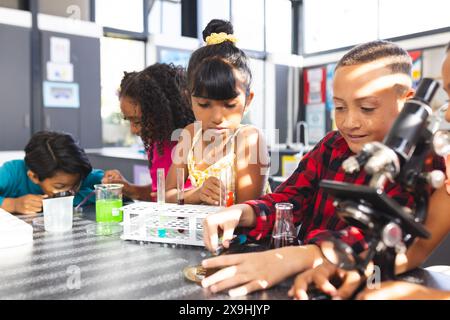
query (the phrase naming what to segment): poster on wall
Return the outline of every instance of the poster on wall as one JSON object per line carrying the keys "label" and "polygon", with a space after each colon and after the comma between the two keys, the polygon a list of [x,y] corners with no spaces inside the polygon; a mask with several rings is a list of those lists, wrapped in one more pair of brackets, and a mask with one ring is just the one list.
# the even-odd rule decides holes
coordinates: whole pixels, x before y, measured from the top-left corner
{"label": "poster on wall", "polygon": [[79,108],[80,104],[79,93],[79,85],[76,83],[67,83],[53,82],[45,81],[43,84],[43,93],[44,107],[72,108]]}
{"label": "poster on wall", "polygon": [[161,63],[168,63],[166,64],[172,63],[175,65],[179,65],[185,68],[187,68],[191,54],[191,52],[190,51],[174,49],[164,48],[160,48],[158,52],[158,62]]}
{"label": "poster on wall", "polygon": [[306,106],[306,121],[308,125],[309,141],[310,144],[316,144],[325,136],[326,132],[326,108],[324,103],[319,104],[311,104]]}
{"label": "poster on wall", "polygon": [[47,62],[47,80],[57,82],[73,82],[73,65],[69,63],[62,64],[60,63],[55,63],[51,61]]}
{"label": "poster on wall", "polygon": [[324,72],[325,74],[324,68],[314,68],[305,70],[305,75],[306,79],[305,84],[305,104],[315,104],[324,102],[325,88],[325,77]]}
{"label": "poster on wall", "polygon": [[326,67],[326,109],[329,113],[331,118],[331,130],[337,130],[335,118],[333,95],[334,97],[333,88],[333,80],[336,63],[331,63],[333,64],[328,64]]}
{"label": "poster on wall", "polygon": [[48,81],[57,82],[74,82],[74,66],[70,63],[71,51],[71,43],[69,39],[65,38],[55,37],[50,37],[50,60],[46,62],[47,79]]}
{"label": "poster on wall", "polygon": [[421,50],[418,50],[414,51],[410,51],[408,52],[412,59],[412,64],[413,62],[412,68],[412,72],[413,88],[416,89],[418,85],[418,84],[422,78],[423,59],[422,52]]}
{"label": "poster on wall", "polygon": [[334,108],[333,95],[333,82],[334,72],[336,65],[335,63],[331,64],[326,65],[326,109],[331,112]]}
{"label": "poster on wall", "polygon": [[51,37],[50,40],[50,61],[56,63],[64,64],[65,63],[70,63],[70,40],[66,38],[55,37]]}

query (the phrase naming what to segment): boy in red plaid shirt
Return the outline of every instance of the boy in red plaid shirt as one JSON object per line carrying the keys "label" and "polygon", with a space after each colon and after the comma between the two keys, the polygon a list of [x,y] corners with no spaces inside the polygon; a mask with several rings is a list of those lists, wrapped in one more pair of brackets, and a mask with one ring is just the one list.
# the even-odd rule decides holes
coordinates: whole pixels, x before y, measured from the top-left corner
{"label": "boy in red plaid shirt", "polygon": [[[416,239],[406,252],[397,254],[396,261],[396,275],[419,267],[438,246],[450,232],[450,221],[448,213],[450,209],[450,154],[446,158],[447,180],[446,185],[435,191],[430,198],[428,212],[424,225],[431,235],[428,239],[420,238]],[[317,289],[329,295],[334,299],[347,299],[353,296],[362,283],[373,274],[373,267],[370,263],[366,271],[366,277],[361,276],[358,272],[338,269],[336,265],[325,262],[316,268],[307,270],[297,276],[288,294],[296,299],[308,299],[307,288],[311,285],[315,285]],[[450,299],[450,291],[438,290],[410,282],[402,281],[384,281],[379,286],[367,287],[356,295],[357,299],[389,300],[393,299],[422,300]],[[443,89],[450,98],[450,41],[446,48],[446,53],[442,68]],[[343,281],[339,288],[331,284],[329,279],[337,277]],[[450,123],[450,109],[447,102],[447,110],[445,114],[446,121]]]}
{"label": "boy in red plaid shirt", "polygon": [[[301,226],[298,236],[301,246],[287,247],[255,253],[222,256],[202,261],[205,268],[222,268],[221,270],[203,280],[202,285],[214,292],[232,288],[228,293],[232,296],[244,295],[250,292],[267,288],[297,273],[321,264],[323,259],[319,246],[320,240],[330,236],[337,237],[350,245],[358,253],[366,249],[364,237],[360,230],[347,224],[339,218],[333,205],[334,198],[319,187],[319,182],[324,179],[359,184],[368,184],[370,178],[363,171],[353,174],[346,174],[342,168],[343,161],[360,151],[365,143],[382,140],[389,130],[406,100],[413,96],[411,73],[411,59],[406,51],[391,42],[375,41],[355,47],[342,58],[336,66],[333,84],[336,123],[338,131],[329,133],[314,149],[304,156],[297,169],[289,179],[277,188],[276,192],[264,196],[259,199],[239,204],[207,217],[204,222],[204,241],[207,248],[213,251],[218,247],[218,231],[223,232],[223,243],[226,247],[236,227],[246,227],[248,235],[260,240],[269,235],[275,222],[275,203],[288,202],[293,204],[294,223]],[[397,184],[388,184],[384,191],[401,205],[413,206],[413,198]],[[445,169],[442,159],[436,159],[433,168]]]}

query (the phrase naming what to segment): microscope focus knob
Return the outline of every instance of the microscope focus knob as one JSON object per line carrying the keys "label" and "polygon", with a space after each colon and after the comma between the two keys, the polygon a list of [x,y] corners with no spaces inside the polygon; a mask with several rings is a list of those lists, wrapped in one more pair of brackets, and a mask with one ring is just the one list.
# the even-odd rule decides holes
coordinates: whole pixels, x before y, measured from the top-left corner
{"label": "microscope focus knob", "polygon": [[386,246],[391,248],[396,247],[402,243],[403,239],[403,234],[402,230],[398,224],[391,222],[386,225],[383,229],[382,234],[382,240],[383,242]]}
{"label": "microscope focus knob", "polygon": [[434,170],[430,172],[425,174],[424,174],[427,181],[434,189],[437,189],[443,186],[445,182],[445,175],[442,171],[438,170]]}
{"label": "microscope focus knob", "polygon": [[348,173],[352,174],[356,172],[360,171],[360,166],[356,158],[357,157],[352,156],[344,161],[342,166],[345,172]]}

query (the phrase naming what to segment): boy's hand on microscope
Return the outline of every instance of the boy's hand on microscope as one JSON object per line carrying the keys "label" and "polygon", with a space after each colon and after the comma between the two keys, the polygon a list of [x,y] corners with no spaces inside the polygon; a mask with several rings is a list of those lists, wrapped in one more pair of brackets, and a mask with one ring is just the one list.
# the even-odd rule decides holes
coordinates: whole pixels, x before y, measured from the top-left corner
{"label": "boy's hand on microscope", "polygon": [[214,177],[209,177],[203,184],[199,189],[199,197],[201,201],[201,202],[206,203],[210,205],[219,205],[221,188],[221,182],[218,178]]}
{"label": "boy's hand on microscope", "polygon": [[45,195],[34,195],[30,194],[14,199],[14,211],[15,213],[26,214],[33,214],[41,212],[43,207],[43,199],[47,198],[49,196]]}

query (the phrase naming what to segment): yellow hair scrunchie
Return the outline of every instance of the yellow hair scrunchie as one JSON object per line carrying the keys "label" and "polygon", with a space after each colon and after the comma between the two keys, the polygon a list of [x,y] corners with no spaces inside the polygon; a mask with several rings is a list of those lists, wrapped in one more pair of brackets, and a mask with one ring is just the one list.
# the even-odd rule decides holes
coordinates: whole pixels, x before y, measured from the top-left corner
{"label": "yellow hair scrunchie", "polygon": [[209,45],[219,44],[225,42],[225,41],[229,41],[233,43],[236,43],[237,41],[236,37],[234,35],[225,33],[226,32],[223,32],[219,33],[211,33],[211,35],[207,37],[206,38],[206,44]]}

